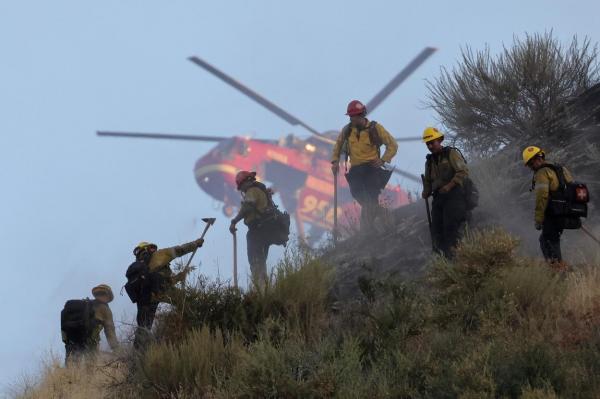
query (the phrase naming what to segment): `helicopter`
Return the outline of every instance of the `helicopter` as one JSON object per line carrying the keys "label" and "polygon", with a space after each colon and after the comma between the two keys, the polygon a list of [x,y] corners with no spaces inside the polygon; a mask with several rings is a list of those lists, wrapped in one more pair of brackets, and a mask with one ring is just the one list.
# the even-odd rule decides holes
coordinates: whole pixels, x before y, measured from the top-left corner
{"label": "helicopter", "polygon": [[[331,171],[331,153],[339,131],[320,132],[196,55],[187,59],[220,79],[294,126],[300,126],[312,133],[309,137],[303,138],[290,134],[278,140],[253,138],[237,136],[229,137],[198,135],[104,131],[97,131],[97,136],[216,142],[216,146],[198,160],[194,167],[194,176],[201,189],[222,205],[221,210],[228,217],[232,216],[239,208],[239,194],[236,189],[235,176],[239,170],[253,170],[263,180],[272,183],[274,192],[279,194],[283,207],[293,216],[298,236],[306,239],[306,226],[309,226],[309,242],[317,242],[326,231],[331,231],[334,223],[334,177]],[[367,111],[372,112],[405,80],[435,52],[436,48],[426,47],[366,104]],[[346,179],[338,179],[338,219],[342,231],[357,222],[360,209],[353,200]],[[398,185],[388,184],[380,197],[387,207],[395,208],[412,203],[411,195]],[[420,178],[408,172],[394,168],[394,173],[412,181],[420,182]],[[420,137],[396,138],[397,141],[420,141]]]}

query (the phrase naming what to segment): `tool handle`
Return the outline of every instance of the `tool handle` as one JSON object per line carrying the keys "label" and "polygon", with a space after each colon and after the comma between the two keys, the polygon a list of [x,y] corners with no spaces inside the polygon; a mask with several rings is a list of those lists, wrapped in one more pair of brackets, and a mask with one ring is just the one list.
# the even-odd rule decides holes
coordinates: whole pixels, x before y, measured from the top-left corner
{"label": "tool handle", "polygon": [[233,271],[234,287],[238,288],[238,283],[237,262],[237,235],[234,231],[233,236],[233,248],[234,254]]}
{"label": "tool handle", "polygon": [[[207,232],[207,231],[212,224],[213,223],[207,223],[205,226],[200,238],[200,239],[204,239],[204,237]],[[197,251],[198,247],[196,247],[192,253],[185,267],[185,268],[189,267],[194,256]]]}
{"label": "tool handle", "polygon": [[[432,249],[435,250],[435,244],[433,239],[433,235],[432,220],[431,215],[430,206],[428,198],[424,198],[426,205],[427,217],[429,226],[430,234],[432,245]],[[425,178],[424,174],[421,174],[421,178],[423,183],[423,190],[425,187]]]}
{"label": "tool handle", "polygon": [[333,221],[334,225],[333,232],[333,236],[334,244],[338,243],[337,242],[338,230],[337,210],[338,204],[338,183],[337,176],[338,178],[338,173],[334,173],[334,206]]}

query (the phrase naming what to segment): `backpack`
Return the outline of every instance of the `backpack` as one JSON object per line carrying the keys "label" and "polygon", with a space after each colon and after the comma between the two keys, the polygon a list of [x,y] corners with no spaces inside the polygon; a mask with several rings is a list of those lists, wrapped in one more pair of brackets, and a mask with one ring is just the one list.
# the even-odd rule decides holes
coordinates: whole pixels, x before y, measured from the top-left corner
{"label": "backpack", "polygon": [[252,227],[263,229],[267,234],[269,240],[269,244],[286,246],[289,239],[290,229],[290,215],[286,212],[281,212],[278,207],[273,201],[271,191],[267,189],[265,185],[259,182],[254,182],[253,187],[259,188],[267,197],[268,206],[267,207],[258,220]]}
{"label": "backpack", "polygon": [[151,273],[147,263],[142,261],[134,261],[128,268],[125,275],[127,279],[127,282],[124,287],[132,303],[140,303],[145,304],[151,302],[153,293],[157,294],[165,291],[167,282],[164,276],[156,271]]}
{"label": "backpack", "polygon": [[[554,171],[559,181],[559,185],[558,190],[550,193],[547,210],[554,216],[569,218],[574,218],[587,217],[589,197],[589,193],[586,184],[578,182],[566,182],[562,166],[551,164],[544,164],[543,167],[547,167]],[[575,229],[581,226],[574,222],[571,227],[564,227]],[[536,185],[532,184],[533,189]]]}
{"label": "backpack", "polygon": [[[472,179],[467,175],[463,181],[463,188],[466,206],[466,210],[469,211],[477,207],[479,200],[479,192],[477,188]],[[450,151],[455,150],[459,153],[466,165],[467,161],[461,151],[457,147],[443,147],[441,157],[445,158],[449,158]],[[426,156],[427,164],[427,168],[430,169],[433,161],[433,154],[429,154]]]}
{"label": "backpack", "polygon": [[[380,148],[383,143],[380,137],[376,127],[378,122],[374,121],[370,121],[368,127],[369,139],[372,145],[376,147],[379,155]],[[349,139],[352,129],[351,122],[342,128],[342,134],[343,140],[341,148],[341,153],[344,154],[345,159],[346,163],[350,154]]]}
{"label": "backpack", "polygon": [[85,343],[91,336],[99,322],[96,320],[94,308],[95,301],[88,298],[84,299],[68,300],[65,304],[63,309],[61,312],[61,330],[64,331],[68,341],[79,343]]}

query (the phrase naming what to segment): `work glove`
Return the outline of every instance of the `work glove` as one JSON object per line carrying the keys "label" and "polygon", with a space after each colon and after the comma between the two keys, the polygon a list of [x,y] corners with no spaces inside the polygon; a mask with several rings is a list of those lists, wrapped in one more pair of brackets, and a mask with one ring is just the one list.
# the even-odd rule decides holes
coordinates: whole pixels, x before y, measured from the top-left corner
{"label": "work glove", "polygon": [[543,223],[537,222],[535,222],[535,229],[537,230],[541,230],[543,226]]}
{"label": "work glove", "polygon": [[229,230],[231,234],[235,234],[236,230],[237,232],[236,224],[232,221],[230,225]]}
{"label": "work glove", "polygon": [[202,238],[195,240],[194,242],[197,247],[202,247],[203,243],[204,243],[204,239]]}
{"label": "work glove", "polygon": [[339,163],[337,162],[332,162],[331,170],[334,175],[337,175],[339,171]]}
{"label": "work glove", "polygon": [[374,167],[378,168],[382,166],[383,166],[384,162],[382,159],[378,158],[370,162],[370,165]]}
{"label": "work glove", "polygon": [[439,189],[439,192],[442,193],[447,193],[453,189],[454,188],[454,184],[452,183],[448,183]]}

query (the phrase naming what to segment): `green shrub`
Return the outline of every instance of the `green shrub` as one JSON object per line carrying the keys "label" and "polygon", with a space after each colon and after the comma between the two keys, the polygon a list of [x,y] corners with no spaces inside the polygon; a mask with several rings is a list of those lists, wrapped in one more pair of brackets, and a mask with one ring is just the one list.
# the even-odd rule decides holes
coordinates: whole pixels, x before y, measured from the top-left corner
{"label": "green shrub", "polygon": [[431,283],[436,323],[443,327],[458,326],[467,332],[474,332],[485,326],[494,329],[496,325],[504,323],[514,314],[515,306],[513,300],[503,287],[496,283],[497,279],[506,269],[519,265],[519,260],[515,258],[515,250],[518,242],[502,229],[492,229],[481,231],[469,231],[456,249],[455,258],[451,261],[437,256],[427,279]]}
{"label": "green shrub", "polygon": [[193,330],[180,342],[176,344],[165,342],[152,345],[142,354],[138,362],[138,371],[143,382],[158,397],[184,392],[208,393],[222,381],[242,355],[243,349],[234,338],[225,344],[220,331],[213,333],[207,328],[199,330]]}

